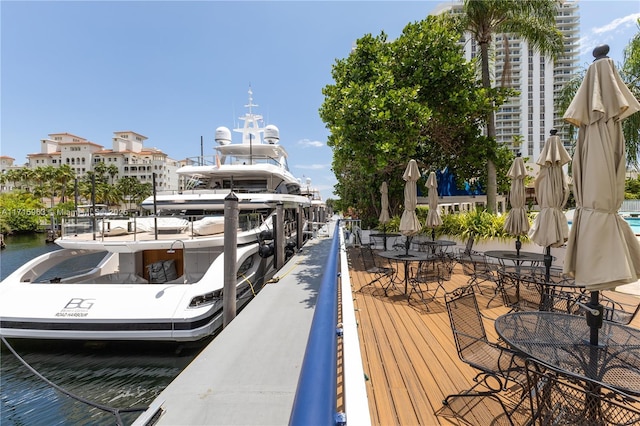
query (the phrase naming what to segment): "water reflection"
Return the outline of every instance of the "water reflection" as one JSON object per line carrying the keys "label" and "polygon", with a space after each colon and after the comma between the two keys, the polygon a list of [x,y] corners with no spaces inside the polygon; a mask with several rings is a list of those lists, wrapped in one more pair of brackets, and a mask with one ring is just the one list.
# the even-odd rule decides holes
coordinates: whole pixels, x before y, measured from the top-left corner
{"label": "water reflection", "polygon": [[[99,404],[120,409],[132,407],[148,406],[153,400],[191,361],[207,342],[196,343],[185,346],[174,343],[128,342],[89,343],[79,342],[41,341],[37,342],[13,339],[8,342],[28,364],[48,380],[79,397]],[[116,423],[113,414],[94,408],[63,394],[31,372],[2,344],[2,362],[0,378],[1,397],[0,402],[0,424],[5,425],[70,425],[79,424],[112,425]],[[121,414],[125,424],[129,424],[139,416],[140,412]]]}
{"label": "water reflection", "polygon": [[5,237],[6,244],[6,248],[0,251],[0,280],[4,278],[28,261],[45,253],[60,249],[60,247],[52,243],[46,243],[46,236],[40,232],[35,234],[24,234],[12,235]]}
{"label": "water reflection", "polygon": [[[10,338],[9,343],[25,361],[48,380],[79,397],[110,407],[123,408],[149,405],[155,398],[193,359],[210,340],[184,345],[175,343],[123,342],[29,341]],[[75,400],[55,389],[30,371],[4,345],[0,344],[0,425],[27,425],[31,426],[70,425],[115,425],[116,420],[113,414],[94,408]],[[60,249],[58,245],[45,243],[45,234],[7,236],[7,248],[0,252],[0,279],[3,279],[24,263],[44,253]],[[123,424],[131,424],[140,413],[122,413]],[[104,253],[85,257],[88,264],[94,264],[102,258]],[[57,276],[64,276],[64,271],[49,271]],[[79,268],[77,257],[72,266]]]}

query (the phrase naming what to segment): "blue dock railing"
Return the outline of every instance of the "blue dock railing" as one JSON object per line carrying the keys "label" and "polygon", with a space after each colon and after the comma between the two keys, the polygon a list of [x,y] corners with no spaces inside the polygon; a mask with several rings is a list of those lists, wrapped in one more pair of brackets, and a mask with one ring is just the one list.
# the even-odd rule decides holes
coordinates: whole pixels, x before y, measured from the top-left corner
{"label": "blue dock railing", "polygon": [[324,425],[336,425],[337,410],[337,344],[338,294],[337,290],[338,278],[339,250],[340,233],[339,231],[340,221],[337,221],[332,243],[320,288],[301,371],[289,424],[293,426]]}

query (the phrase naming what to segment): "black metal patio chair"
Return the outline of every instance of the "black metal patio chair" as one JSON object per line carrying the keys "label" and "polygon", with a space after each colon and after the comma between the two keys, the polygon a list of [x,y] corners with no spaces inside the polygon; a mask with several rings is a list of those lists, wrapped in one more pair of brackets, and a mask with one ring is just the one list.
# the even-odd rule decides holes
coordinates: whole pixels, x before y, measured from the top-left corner
{"label": "black metal patio chair", "polygon": [[498,264],[490,263],[484,253],[476,252],[468,255],[461,255],[459,258],[462,268],[463,273],[469,277],[467,284],[474,287],[480,294],[484,294],[481,285],[493,292],[493,295],[487,304],[488,307],[491,302],[499,293],[499,278],[497,274]]}
{"label": "black metal patio chair", "polygon": [[361,287],[359,291],[368,286],[371,286],[379,282],[386,296],[389,287],[391,286],[395,287],[394,279],[396,272],[395,268],[391,267],[389,263],[384,259],[376,255],[372,247],[372,244],[363,244],[360,248],[365,271],[374,276],[374,279]]}
{"label": "black metal patio chair", "polygon": [[[542,287],[535,282],[539,279],[544,279],[544,276],[540,276],[538,272],[538,267],[511,266],[498,269],[499,284],[498,288],[502,296],[504,305],[515,311],[544,310],[542,304]],[[550,298],[545,298],[546,303],[550,302]]]}
{"label": "black metal patio chair", "polygon": [[601,425],[633,425],[640,424],[640,400],[634,397],[612,388],[606,384],[567,372],[533,359],[526,359],[526,372],[528,381],[530,406],[533,424],[542,425],[590,426]]}
{"label": "black metal patio chair", "polygon": [[453,398],[457,398],[485,396],[499,399],[498,394],[509,389],[510,385],[519,388],[519,397],[514,408],[509,410],[501,403],[507,418],[511,419],[510,412],[515,411],[526,399],[526,382],[524,358],[514,351],[489,341],[486,334],[473,286],[467,285],[445,294],[445,302],[449,316],[458,355],[461,360],[479,371],[473,380],[477,383],[469,389],[456,394],[449,395],[444,399],[443,404],[448,406]]}
{"label": "black metal patio chair", "polygon": [[472,249],[475,241],[475,233],[471,233],[467,240],[464,248],[458,248],[457,252],[453,256],[457,262],[461,264],[471,258],[472,259],[475,255],[479,255],[483,254]]}
{"label": "black metal patio chair", "polygon": [[[435,256],[433,260],[427,261],[419,262],[417,267],[411,267],[409,281],[410,289],[408,295],[408,302],[411,303],[412,299],[412,294],[416,293],[428,309],[427,302],[434,299],[440,289],[445,292],[443,282],[448,275],[448,268],[444,265],[440,264],[439,260]],[[432,293],[430,298],[425,298],[425,293]]]}
{"label": "black metal patio chair", "polygon": [[[603,307],[603,319],[609,321],[624,324],[629,324],[638,312],[640,305],[640,299],[630,295],[628,301],[621,301],[615,299],[614,291],[610,290],[601,290],[599,296],[599,300]],[[590,302],[590,296],[589,292],[583,292],[576,295],[573,301],[573,309],[572,313],[579,315],[583,315],[585,311],[583,306]]]}

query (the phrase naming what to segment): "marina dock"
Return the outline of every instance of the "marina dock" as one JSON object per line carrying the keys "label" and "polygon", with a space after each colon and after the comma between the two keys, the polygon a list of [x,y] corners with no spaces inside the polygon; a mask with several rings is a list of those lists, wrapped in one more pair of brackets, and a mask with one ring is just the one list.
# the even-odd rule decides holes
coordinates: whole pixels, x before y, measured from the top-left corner
{"label": "marina dock", "polygon": [[[317,297],[331,241],[326,232],[306,242],[302,249],[279,271],[274,282],[267,284],[256,297],[153,402],[150,407],[134,424],[139,425],[153,424],[162,425],[282,425],[288,423],[295,395]],[[332,236],[335,225],[327,224]]]}
{"label": "marina dock", "polygon": [[[446,425],[527,424],[529,407],[523,406],[508,420],[496,400],[485,398],[466,398],[446,407],[441,403],[446,396],[470,388],[477,371],[458,359],[442,292],[426,306],[408,302],[405,295],[395,292],[385,295],[381,288],[367,285],[373,277],[364,267],[359,246],[341,246],[341,255],[348,265],[342,265],[342,319],[345,323],[344,345],[349,338],[356,339],[360,349],[363,371],[347,371],[346,345],[338,355],[338,411],[346,412],[347,425]],[[289,423],[317,296],[331,242],[325,235],[311,240],[284,267],[277,283],[269,284],[258,296],[198,357],[183,373],[162,392],[147,411],[136,421],[135,425],[283,425]],[[487,290],[477,295],[489,340],[495,342],[498,338],[492,321],[509,310],[493,292]],[[638,295],[640,283],[624,286],[623,293],[616,293],[615,299],[635,313],[640,302]],[[364,378],[366,396],[357,401],[348,398],[349,373]],[[465,285],[469,278],[457,264],[449,281],[444,282],[446,292]],[[362,421],[354,415],[355,405],[365,403],[370,418]],[[346,323],[347,310],[354,311],[357,333],[349,332]],[[632,327],[640,327],[640,316],[635,316],[631,322]],[[502,401],[509,406],[513,404],[507,391]],[[349,287],[351,291],[350,297],[343,297]],[[327,228],[335,229],[332,222]]]}

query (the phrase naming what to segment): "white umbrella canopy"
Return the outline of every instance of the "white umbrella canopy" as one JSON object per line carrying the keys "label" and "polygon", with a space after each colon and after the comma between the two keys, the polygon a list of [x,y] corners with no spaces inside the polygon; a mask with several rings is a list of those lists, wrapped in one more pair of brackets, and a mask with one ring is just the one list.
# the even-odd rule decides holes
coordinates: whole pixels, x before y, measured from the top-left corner
{"label": "white umbrella canopy", "polygon": [[[403,175],[403,178],[406,182],[404,190],[404,210],[400,222],[399,229],[401,233],[409,238],[417,234],[421,229],[421,225],[419,221],[415,210],[417,205],[417,187],[416,182],[420,177],[420,173],[416,161],[411,158]],[[407,242],[407,250],[409,245]]]}
{"label": "white umbrella canopy", "polygon": [[536,197],[540,210],[534,221],[528,234],[529,238],[538,245],[546,247],[560,247],[567,241],[569,233],[567,218],[562,210],[569,197],[569,185],[563,167],[570,162],[570,156],[564,147],[560,138],[556,134],[557,130],[551,130],[552,136],[547,140],[541,153],[536,163],[541,167],[536,177],[534,185]]}
{"label": "white umbrella canopy", "polygon": [[591,291],[601,290],[636,281],[640,275],[640,244],[626,221],[617,214],[624,198],[626,162],[625,144],[620,121],[640,110],[640,104],[620,78],[612,60],[605,56],[609,49],[602,46],[594,50],[595,61],[589,67],[582,83],[563,118],[570,123],[580,128],[572,166],[576,204],[573,223],[569,235],[564,267],[564,272],[574,277],[577,284],[581,284]]}
{"label": "white umbrella canopy", "polygon": [[432,239],[435,239],[435,229],[443,224],[438,207],[438,194],[436,174],[432,171],[427,179],[426,186],[428,190],[428,196],[429,208],[427,216],[425,225],[433,230],[432,233]]}
{"label": "white umbrella canopy", "polygon": [[380,187],[381,199],[381,212],[379,218],[379,223],[385,224],[390,221],[389,207],[388,194],[388,187],[387,182],[383,182]]}
{"label": "white umbrella canopy", "polygon": [[506,232],[517,237],[516,248],[519,252],[520,246],[519,237],[528,233],[530,227],[525,206],[525,192],[524,179],[526,176],[526,170],[523,159],[518,155],[514,160],[508,172],[508,176],[511,180],[511,187],[509,197],[511,208],[505,221],[504,228]]}

